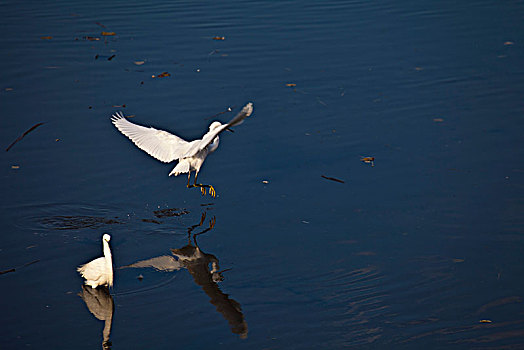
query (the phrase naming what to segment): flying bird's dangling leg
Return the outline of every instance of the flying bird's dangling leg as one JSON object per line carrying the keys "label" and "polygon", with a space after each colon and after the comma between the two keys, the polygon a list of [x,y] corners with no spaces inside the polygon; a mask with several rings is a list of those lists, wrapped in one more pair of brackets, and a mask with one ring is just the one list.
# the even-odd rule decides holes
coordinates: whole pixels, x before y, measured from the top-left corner
{"label": "flying bird's dangling leg", "polygon": [[190,187],[200,187],[201,189],[202,195],[206,195],[206,188],[209,188],[209,193],[214,199],[216,196],[216,192],[213,186],[212,185],[202,184],[198,184],[197,181],[198,172],[195,173],[194,184]]}

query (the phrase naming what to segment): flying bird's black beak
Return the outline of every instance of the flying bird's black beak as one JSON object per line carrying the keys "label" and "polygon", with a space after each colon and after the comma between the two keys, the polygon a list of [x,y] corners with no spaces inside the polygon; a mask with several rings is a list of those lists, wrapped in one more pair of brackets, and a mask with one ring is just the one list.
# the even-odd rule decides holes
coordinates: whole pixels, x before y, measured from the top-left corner
{"label": "flying bird's black beak", "polygon": [[233,133],[235,132],[231,129],[227,127],[225,128],[228,132],[229,130],[232,134]]}

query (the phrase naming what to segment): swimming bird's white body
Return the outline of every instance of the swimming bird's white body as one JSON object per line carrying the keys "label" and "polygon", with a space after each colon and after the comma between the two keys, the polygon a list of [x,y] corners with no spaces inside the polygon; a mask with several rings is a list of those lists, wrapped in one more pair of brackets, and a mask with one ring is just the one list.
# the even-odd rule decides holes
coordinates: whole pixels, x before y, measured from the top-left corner
{"label": "swimming bird's white body", "polygon": [[85,284],[93,288],[97,288],[99,286],[105,286],[112,287],[113,283],[113,271],[111,251],[109,245],[110,235],[104,234],[102,238],[103,244],[103,250],[104,256],[93,260],[92,261],[81,266],[77,270],[81,276],[86,279]]}
{"label": "swimming bird's white body", "polygon": [[[169,174],[177,176],[182,173],[188,173],[188,182],[187,187],[201,187],[202,193],[205,194],[205,188],[210,187],[210,193],[214,196],[215,192],[213,187],[209,185],[196,184],[196,180],[201,167],[204,161],[208,155],[216,150],[219,144],[219,134],[223,131],[237,125],[241,124],[245,118],[251,115],[253,110],[253,103],[248,103],[229,123],[223,124],[217,121],[210,124],[209,130],[202,138],[188,142],[178,136],[165,131],[139,125],[130,122],[122,114],[117,112],[112,118],[112,122],[119,131],[126,136],[138,147],[153,157],[163,162],[169,163],[178,159],[178,163]],[[195,181],[194,185],[189,185],[189,179],[192,171],[195,171]]]}

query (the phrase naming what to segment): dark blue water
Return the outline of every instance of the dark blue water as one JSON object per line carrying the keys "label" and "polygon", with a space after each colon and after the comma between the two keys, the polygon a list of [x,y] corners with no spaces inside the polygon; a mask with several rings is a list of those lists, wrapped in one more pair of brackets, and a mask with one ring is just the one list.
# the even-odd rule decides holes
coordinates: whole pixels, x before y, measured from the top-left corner
{"label": "dark blue water", "polygon": [[[460,3],[453,1],[289,1],[271,2],[79,2],[0,2],[0,41],[0,140],[4,148],[37,123],[42,123],[0,157],[2,244],[0,248],[1,334],[2,349],[100,348],[127,349],[162,348],[284,349],[355,348],[418,349],[425,347],[453,349],[524,349],[524,149],[524,3],[520,1],[484,1]],[[121,110],[136,123],[166,129],[190,140],[201,136],[214,118],[226,122],[248,101],[254,102],[254,114],[232,134],[222,134],[219,149],[207,159],[198,180],[213,184],[218,194],[216,199],[185,187],[186,177],[167,177],[174,164],[164,165],[138,149],[109,123],[111,114]],[[115,285],[109,294],[84,288],[75,267],[101,255],[101,235],[110,232],[115,268]],[[222,281],[213,272],[211,262],[218,262]],[[362,162],[360,157],[375,157],[374,166]],[[170,77],[151,78],[167,71]]]}

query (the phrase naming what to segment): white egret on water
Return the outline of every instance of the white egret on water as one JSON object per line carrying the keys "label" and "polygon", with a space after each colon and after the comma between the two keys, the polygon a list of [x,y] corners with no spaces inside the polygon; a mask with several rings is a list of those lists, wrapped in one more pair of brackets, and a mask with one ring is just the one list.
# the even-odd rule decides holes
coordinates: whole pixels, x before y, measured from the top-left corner
{"label": "white egret on water", "polygon": [[[222,131],[227,130],[232,131],[230,128],[241,124],[245,118],[251,115],[253,110],[253,103],[248,103],[231,121],[226,124],[215,121],[210,124],[208,132],[200,139],[194,140],[189,142],[175,135],[168,132],[150,127],[146,127],[129,122],[122,114],[117,112],[112,118],[112,122],[118,130],[126,136],[137,146],[153,157],[163,162],[169,163],[178,159],[178,163],[175,168],[168,174],[177,176],[182,173],[188,173],[188,177],[187,188],[195,187],[199,187],[204,196],[206,193],[206,188],[209,188],[209,194],[215,197],[216,193],[214,187],[210,185],[197,183],[197,176],[204,161],[208,155],[216,150],[219,144],[219,135]],[[190,185],[191,171],[195,171],[194,184]]]}
{"label": "white egret on water", "polygon": [[109,242],[111,238],[109,234],[104,234],[102,238],[104,256],[93,260],[77,268],[77,270],[82,277],[86,279],[85,284],[94,288],[107,285],[110,288],[113,284],[113,271],[111,251],[109,246]]}

